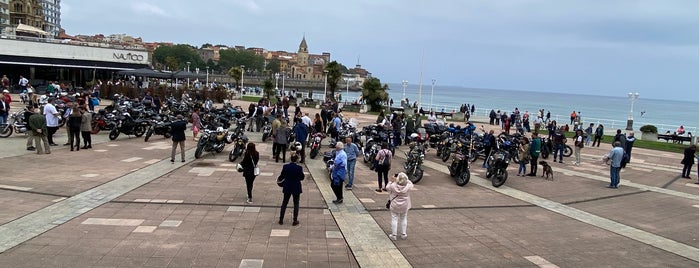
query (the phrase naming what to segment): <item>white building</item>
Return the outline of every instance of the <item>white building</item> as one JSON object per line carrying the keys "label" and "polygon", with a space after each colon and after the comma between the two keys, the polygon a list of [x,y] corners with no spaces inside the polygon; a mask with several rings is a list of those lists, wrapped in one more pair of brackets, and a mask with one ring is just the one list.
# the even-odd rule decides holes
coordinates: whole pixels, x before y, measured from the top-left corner
{"label": "white building", "polygon": [[54,38],[58,36],[61,25],[61,18],[60,20],[61,15],[60,8],[60,0],[42,0],[41,4],[43,8],[44,21],[45,21],[44,27],[44,31],[48,32],[50,37]]}
{"label": "white building", "polygon": [[6,29],[10,27],[10,17],[9,0],[0,0],[0,34],[6,33]]}

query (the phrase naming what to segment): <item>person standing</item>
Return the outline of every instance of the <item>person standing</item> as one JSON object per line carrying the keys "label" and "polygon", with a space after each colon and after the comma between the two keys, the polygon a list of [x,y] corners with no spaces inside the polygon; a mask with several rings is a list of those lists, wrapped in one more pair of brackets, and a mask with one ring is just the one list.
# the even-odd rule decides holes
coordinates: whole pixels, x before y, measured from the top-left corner
{"label": "person standing", "polygon": [[199,109],[197,108],[195,108],[191,116],[192,125],[193,137],[193,141],[197,141],[198,133],[201,127],[202,127],[201,120],[201,119],[199,115]]}
{"label": "person standing", "polygon": [[92,119],[92,115],[93,114],[88,111],[87,112],[83,106],[81,109],[82,115],[82,119],[80,129],[82,136],[84,147],[83,145],[82,149],[90,149],[92,148],[91,143],[91,133],[92,129],[91,125]]}
{"label": "person standing", "polygon": [[20,76],[19,82],[18,85],[20,86],[21,92],[26,92],[27,88],[27,86],[29,83],[28,78],[27,80],[24,76]]}
{"label": "person standing", "polygon": [[352,190],[353,186],[354,176],[354,171],[357,157],[360,155],[360,151],[356,144],[353,143],[351,137],[345,137],[345,146],[344,150],[347,156],[347,172],[348,182],[345,187],[346,190]]}
{"label": "person standing", "polygon": [[628,135],[626,137],[624,145],[625,157],[621,165],[622,168],[625,168],[627,163],[629,163],[631,159],[631,153],[635,140],[634,133],[633,131],[629,131]]}
{"label": "person standing", "polygon": [[576,134],[574,138],[574,148],[575,160],[574,165],[579,166],[580,164],[580,157],[581,151],[584,146],[585,141],[583,137],[583,131],[580,129],[576,129]]}
{"label": "person standing", "polygon": [[283,193],[283,199],[280,211],[279,224],[283,226],[283,221],[286,209],[290,198],[293,196],[293,201],[294,205],[293,212],[293,221],[292,225],[295,226],[299,224],[298,217],[299,209],[300,195],[302,192],[302,188],[301,181],[303,181],[305,177],[302,166],[296,164],[299,156],[293,155],[290,158],[291,162],[284,165],[280,174],[278,180],[283,179],[282,191]]}
{"label": "person standing", "polygon": [[407,215],[408,211],[411,207],[411,203],[410,192],[413,188],[413,184],[405,173],[401,172],[391,178],[386,188],[389,193],[391,218],[391,233],[388,237],[392,240],[397,240],[398,228],[398,223],[400,220],[401,232],[400,239],[407,239]]}
{"label": "person standing", "polygon": [[286,152],[288,145],[288,138],[290,134],[290,130],[285,120],[281,119],[281,112],[277,116],[277,120],[279,120],[279,126],[275,129],[274,138],[274,144],[276,144],[276,149],[274,152],[274,158],[276,162],[278,162],[280,153],[282,156],[282,163],[286,162]]}
{"label": "person standing", "polygon": [[171,135],[173,143],[171,153],[171,162],[174,163],[175,156],[177,147],[178,145],[180,148],[181,158],[181,162],[185,162],[185,132],[187,128],[187,123],[182,115],[177,115],[176,120],[171,125]]}
{"label": "person standing", "polygon": [[484,141],[484,150],[485,155],[484,160],[482,167],[486,169],[487,165],[488,159],[492,152],[494,152],[494,149],[497,149],[497,143],[496,138],[494,134],[494,130],[491,129],[485,136],[483,139]]}
{"label": "person standing", "polygon": [[615,141],[613,144],[613,148],[607,156],[610,160],[611,164],[610,165],[610,185],[606,187],[611,188],[617,189],[620,181],[620,175],[621,163],[624,157],[624,151],[619,141]]}
{"label": "person standing", "polygon": [[528,138],[527,137],[523,137],[522,139],[522,143],[520,145],[518,149],[519,167],[518,171],[517,176],[524,176],[527,174],[526,171],[526,165],[530,158],[529,150],[530,146],[530,143]]}
{"label": "person standing", "polygon": [[79,151],[80,147],[80,136],[81,130],[82,115],[79,110],[77,103],[72,105],[70,116],[68,116],[67,125],[69,135],[69,139],[70,151],[74,151],[75,150]]}
{"label": "person standing", "polygon": [[530,161],[530,172],[527,176],[536,176],[538,164],[538,158],[540,154],[542,144],[537,132],[533,132],[531,135],[532,138],[529,149]]}
{"label": "person standing", "polygon": [[331,187],[336,197],[336,200],[333,200],[333,203],[338,204],[343,203],[343,196],[342,185],[345,179],[347,168],[347,155],[344,150],[344,144],[341,142],[337,142],[336,146],[336,150],[332,172],[332,178]]}
{"label": "person standing", "polygon": [[251,204],[253,203],[252,194],[253,184],[256,177],[254,173],[254,169],[258,166],[259,160],[259,154],[256,150],[255,143],[249,142],[246,147],[245,153],[241,163],[243,170],[242,174],[245,179],[247,192],[247,198],[246,203]]}
{"label": "person standing", "polygon": [[302,122],[301,118],[295,118],[296,123],[293,128],[294,132],[294,137],[295,141],[300,143],[301,144],[301,148],[296,148],[297,152],[295,153],[300,154],[300,159],[301,159],[299,163],[305,163],[305,150],[308,138],[308,126],[304,123]]}
{"label": "person standing", "polygon": [[566,141],[567,140],[564,135],[563,130],[563,129],[558,128],[555,132],[552,139],[554,144],[553,161],[555,162],[558,155],[559,158],[559,163],[563,163],[562,159],[564,153]]}
{"label": "person standing", "polygon": [[376,164],[375,165],[375,169],[377,173],[378,183],[378,188],[374,191],[379,192],[386,191],[386,187],[381,187],[388,184],[388,173],[391,167],[390,162],[391,164],[392,152],[388,149],[388,145],[385,141],[381,145],[381,149],[377,154],[374,160]]}
{"label": "person standing", "polygon": [[57,131],[59,127],[59,114],[56,108],[53,104],[55,99],[49,97],[47,104],[44,106],[43,113],[44,114],[47,127],[47,131],[46,135],[50,146],[57,146],[53,139],[53,136]]}
{"label": "person standing", "polygon": [[28,135],[26,145],[28,151],[32,151],[36,149],[33,145],[34,141],[34,138],[32,134],[32,130],[30,125],[29,122],[31,115],[35,114],[35,109],[33,105],[29,104],[26,108],[23,117],[24,115],[25,127],[26,125]]}
{"label": "person standing", "polygon": [[583,145],[588,146],[589,146],[592,139],[593,129],[594,124],[592,123],[590,123],[588,127],[588,128],[585,129],[585,144]]}
{"label": "person standing", "polygon": [[7,122],[7,118],[9,113],[9,107],[6,103],[4,94],[0,94],[0,124],[4,124]]}
{"label": "person standing", "polygon": [[595,135],[594,139],[592,143],[592,146],[595,146],[595,141],[597,144],[597,146],[598,148],[603,137],[604,132],[604,128],[602,124],[599,124],[597,128],[595,130]]}
{"label": "person standing", "polygon": [[51,151],[49,146],[49,142],[47,138],[47,133],[48,133],[46,121],[46,117],[44,115],[37,113],[30,115],[28,127],[31,129],[29,132],[34,139],[37,154],[50,154]]}
{"label": "person standing", "polygon": [[690,172],[693,165],[696,152],[696,145],[692,145],[684,149],[684,157],[681,162],[683,165],[682,178],[685,178],[690,179]]}
{"label": "person standing", "polygon": [[278,163],[277,155],[278,157],[278,148],[279,146],[276,141],[276,134],[279,130],[282,124],[281,114],[275,114],[275,119],[272,121],[271,126],[271,130],[270,134],[272,138],[273,143],[272,150],[272,154],[276,162],[277,161]]}

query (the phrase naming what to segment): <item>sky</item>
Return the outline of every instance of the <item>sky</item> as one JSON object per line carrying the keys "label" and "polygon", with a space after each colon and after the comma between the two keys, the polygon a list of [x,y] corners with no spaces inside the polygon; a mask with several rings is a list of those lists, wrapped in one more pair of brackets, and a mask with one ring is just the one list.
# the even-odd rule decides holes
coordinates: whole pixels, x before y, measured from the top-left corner
{"label": "sky", "polygon": [[623,97],[629,92],[639,92],[643,98],[699,101],[699,1],[693,0],[445,0],[435,1],[411,0],[359,0],[351,1],[299,0],[119,0],[63,0],[62,4],[61,25],[68,34],[126,34],[142,38],[147,42],[171,42],[200,46],[205,43],[257,47],[273,50],[297,51],[301,39],[305,35],[310,53],[331,52],[331,59],[350,67],[359,63],[384,83],[399,83],[404,79],[413,85],[418,84],[422,72],[422,85],[429,85],[434,78],[437,85],[547,92],[560,92]]}

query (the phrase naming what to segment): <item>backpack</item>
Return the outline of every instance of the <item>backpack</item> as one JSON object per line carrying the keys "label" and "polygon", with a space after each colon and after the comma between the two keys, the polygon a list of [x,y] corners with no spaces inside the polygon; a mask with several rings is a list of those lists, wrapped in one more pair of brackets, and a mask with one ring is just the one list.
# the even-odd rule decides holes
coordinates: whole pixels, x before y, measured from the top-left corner
{"label": "backpack", "polygon": [[384,156],[383,158],[379,160],[379,165],[384,166],[390,166],[390,158],[388,154],[384,150]]}

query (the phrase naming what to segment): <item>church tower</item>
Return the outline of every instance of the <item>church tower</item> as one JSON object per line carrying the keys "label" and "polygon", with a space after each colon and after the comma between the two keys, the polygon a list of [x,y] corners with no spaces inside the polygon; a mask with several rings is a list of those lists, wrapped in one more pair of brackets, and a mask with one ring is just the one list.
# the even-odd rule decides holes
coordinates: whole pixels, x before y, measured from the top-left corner
{"label": "church tower", "polygon": [[297,65],[301,67],[309,66],[308,65],[309,61],[309,57],[307,44],[305,38],[305,34],[299,46],[299,49],[297,54],[298,56],[297,61]]}

